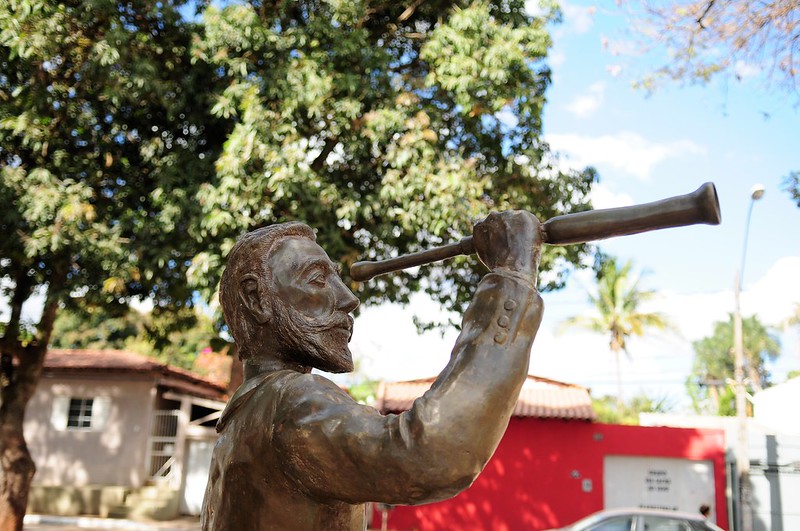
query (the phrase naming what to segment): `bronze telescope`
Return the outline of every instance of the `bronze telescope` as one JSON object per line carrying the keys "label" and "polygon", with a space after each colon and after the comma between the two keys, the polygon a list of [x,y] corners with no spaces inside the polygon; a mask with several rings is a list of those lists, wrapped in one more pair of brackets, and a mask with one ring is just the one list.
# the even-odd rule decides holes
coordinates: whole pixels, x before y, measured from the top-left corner
{"label": "bronze telescope", "polygon": [[[545,244],[562,245],[594,241],[619,236],[635,234],[648,231],[698,224],[718,225],[721,220],[718,197],[713,183],[707,182],[691,193],[633,206],[595,210],[553,217],[542,224]],[[357,281],[365,281],[386,273],[448,259],[460,255],[466,255],[475,253],[471,235],[455,243],[380,261],[362,261],[354,263],[350,269],[351,277]]]}

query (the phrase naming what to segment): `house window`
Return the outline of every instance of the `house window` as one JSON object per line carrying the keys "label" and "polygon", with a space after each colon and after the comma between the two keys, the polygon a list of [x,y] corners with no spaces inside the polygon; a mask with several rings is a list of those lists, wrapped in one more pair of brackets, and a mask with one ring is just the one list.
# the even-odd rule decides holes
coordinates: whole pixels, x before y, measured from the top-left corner
{"label": "house window", "polygon": [[90,429],[92,426],[92,418],[93,398],[70,398],[67,420],[67,429]]}
{"label": "house window", "polygon": [[107,396],[80,397],[65,395],[53,397],[53,404],[51,416],[51,426],[58,431],[99,431],[103,429],[108,419],[112,400]]}

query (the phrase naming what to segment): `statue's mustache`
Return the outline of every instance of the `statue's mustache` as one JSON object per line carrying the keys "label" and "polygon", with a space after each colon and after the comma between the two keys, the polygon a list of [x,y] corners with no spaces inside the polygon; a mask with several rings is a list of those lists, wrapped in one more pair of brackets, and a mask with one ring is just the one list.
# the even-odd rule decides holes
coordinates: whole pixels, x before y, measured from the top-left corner
{"label": "statue's mustache", "polygon": [[293,311],[286,314],[287,318],[295,320],[295,326],[299,326],[310,332],[318,333],[336,329],[346,329],[352,334],[354,319],[348,314],[340,311],[336,311],[325,319],[314,319],[304,315],[296,311]]}

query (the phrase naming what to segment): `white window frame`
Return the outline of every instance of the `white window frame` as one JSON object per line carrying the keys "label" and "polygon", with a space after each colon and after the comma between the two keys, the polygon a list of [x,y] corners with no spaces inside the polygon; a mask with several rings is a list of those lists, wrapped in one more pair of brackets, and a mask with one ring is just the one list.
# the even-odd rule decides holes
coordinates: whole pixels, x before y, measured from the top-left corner
{"label": "white window frame", "polygon": [[[82,432],[91,431],[100,431],[105,425],[107,421],[111,402],[110,397],[104,396],[82,396],[60,395],[54,397],[51,415],[51,426],[58,431],[78,431]],[[84,406],[86,401],[92,400],[91,413],[88,417],[89,422],[89,426],[69,426],[70,414],[70,403],[75,400],[82,401]],[[85,419],[84,407],[81,408],[81,412],[77,419]]]}

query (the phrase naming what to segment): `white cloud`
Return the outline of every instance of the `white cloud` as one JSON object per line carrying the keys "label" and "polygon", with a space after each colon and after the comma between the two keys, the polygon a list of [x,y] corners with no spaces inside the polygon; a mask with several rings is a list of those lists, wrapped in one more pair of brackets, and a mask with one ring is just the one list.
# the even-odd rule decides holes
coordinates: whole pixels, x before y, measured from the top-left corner
{"label": "white cloud", "polygon": [[561,5],[563,14],[564,22],[569,31],[578,34],[583,34],[589,31],[594,26],[594,17],[596,10],[596,6],[578,6],[572,5],[566,2],[562,2]]}
{"label": "white cloud", "polygon": [[545,9],[542,8],[540,0],[525,0],[525,10],[528,15],[534,17],[540,17],[545,15],[546,13]]}
{"label": "white cloud", "polygon": [[634,203],[633,199],[630,195],[623,193],[615,193],[602,183],[597,183],[592,186],[591,196],[590,196],[593,208],[598,209],[614,208],[633,205]]}
{"label": "white cloud", "polygon": [[[791,315],[795,304],[800,303],[800,278],[797,274],[800,269],[800,256],[789,256],[778,260],[763,277],[752,284],[744,286],[740,298],[740,306],[743,316],[757,315],[762,323],[771,326],[778,326]],[[699,339],[712,333],[714,322],[727,319],[727,315],[734,310],[734,295],[731,291],[699,294],[682,294],[664,293],[662,311],[668,314],[687,338],[691,340]]]}
{"label": "white cloud", "polygon": [[[564,25],[559,27],[557,31],[567,31],[577,34],[582,34],[588,32],[594,24],[594,17],[596,10],[596,6],[578,6],[572,5],[563,0],[561,0],[560,5],[563,16]],[[540,17],[549,12],[549,9],[542,9],[542,0],[525,0],[525,10],[527,14],[533,17]]]}
{"label": "white cloud", "polygon": [[642,53],[642,47],[635,42],[628,40],[610,39],[603,34],[600,38],[601,46],[604,51],[616,57],[623,56],[640,56]]}
{"label": "white cloud", "polygon": [[611,77],[615,78],[619,77],[623,70],[623,66],[619,64],[610,64],[605,67],[607,73],[608,71],[611,76]]}
{"label": "white cloud", "polygon": [[413,316],[417,315],[422,320],[434,321],[447,319],[438,305],[423,293],[412,296],[410,304],[405,307],[395,304],[384,304],[363,310],[355,322],[351,349],[362,373],[372,378],[394,381],[424,378],[437,375],[446,365],[457,335],[456,330],[448,329],[443,337],[439,331],[430,331],[419,335],[413,322]]}
{"label": "white cloud", "polygon": [[555,50],[548,54],[548,61],[551,69],[557,72],[562,65],[566,62],[566,56],[564,52],[559,50]]}
{"label": "white cloud", "polygon": [[749,286],[745,285],[740,304],[743,316],[757,314],[763,323],[773,326],[778,326],[791,315],[796,304],[800,303],[800,256],[798,257],[786,257],[776,262],[770,269],[765,276]]}
{"label": "white cloud", "polygon": [[633,132],[621,132],[613,135],[604,135],[597,137],[585,136],[577,134],[546,134],[546,140],[554,150],[565,154],[569,157],[573,167],[581,168],[587,166],[607,166],[624,171],[643,180],[647,180],[651,175],[654,167],[668,159],[690,154],[702,154],[706,150],[688,139],[662,143],[652,142]]}
{"label": "white cloud", "polygon": [[761,73],[761,69],[757,65],[751,64],[740,60],[735,63],[734,68],[734,72],[738,79],[742,80],[754,77]]}
{"label": "white cloud", "polygon": [[[671,292],[660,292],[658,298],[650,303],[647,310],[663,312],[676,328],[676,333],[648,333],[646,337],[630,339],[631,359],[623,357],[622,369],[625,394],[629,397],[645,389],[650,396],[670,395],[678,402],[685,401],[684,381],[689,376],[694,356],[691,342],[710,335],[716,322],[726,320],[733,310],[734,300],[732,290],[718,292],[683,294]],[[570,329],[558,335],[555,330],[563,315],[552,316],[548,321],[547,308],[549,304],[558,312],[561,301],[550,294],[545,294],[545,319],[535,342],[531,364],[531,373],[592,387],[594,396],[616,393],[614,361],[604,336],[577,329]],[[777,261],[762,278],[744,287],[741,297],[741,309],[744,316],[757,315],[763,324],[778,327],[792,312],[795,304],[800,302],[800,256],[788,256]],[[783,334],[784,357],[791,358],[791,336],[791,332]],[[776,381],[781,380],[787,367],[796,368],[787,358],[785,366],[775,371]],[[587,272],[583,271],[577,275],[579,284],[592,285]],[[569,313],[575,315],[588,314],[590,308],[582,306]]]}
{"label": "white cloud", "polygon": [[589,116],[600,107],[604,99],[605,84],[602,82],[596,82],[589,86],[584,93],[576,98],[565,107],[568,111],[581,118]]}

